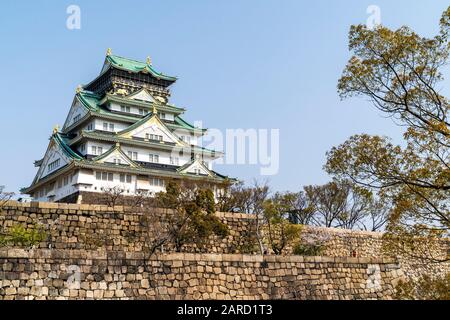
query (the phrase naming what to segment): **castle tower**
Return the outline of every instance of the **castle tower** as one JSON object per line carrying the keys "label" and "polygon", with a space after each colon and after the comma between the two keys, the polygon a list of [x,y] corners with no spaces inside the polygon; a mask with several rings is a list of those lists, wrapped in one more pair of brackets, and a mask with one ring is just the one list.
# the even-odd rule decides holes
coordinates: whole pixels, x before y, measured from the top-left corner
{"label": "castle tower", "polygon": [[95,199],[100,194],[116,186],[122,187],[124,196],[131,196],[145,192],[153,194],[164,190],[167,179],[186,179],[196,181],[204,181],[214,184],[222,182],[227,178],[212,170],[212,161],[224,155],[220,153],[197,146],[199,138],[205,134],[206,130],[197,128],[183,120],[182,116],[186,110],[169,103],[170,93],[169,87],[178,79],[156,72],[149,57],[145,63],[113,55],[109,49],[100,75],[88,84],[77,88],[75,97],[63,127],[54,129],[46,152],[43,158],[35,162],[38,172],[30,187],[23,190],[37,201],[64,202],[80,201],[80,194],[83,199]]}

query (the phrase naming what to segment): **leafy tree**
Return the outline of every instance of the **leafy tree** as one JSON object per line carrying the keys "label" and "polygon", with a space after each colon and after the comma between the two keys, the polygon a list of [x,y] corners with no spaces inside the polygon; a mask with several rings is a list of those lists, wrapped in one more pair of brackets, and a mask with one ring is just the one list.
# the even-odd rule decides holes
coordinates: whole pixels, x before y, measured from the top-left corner
{"label": "leafy tree", "polygon": [[195,185],[190,185],[186,181],[182,185],[175,181],[169,181],[166,187],[166,192],[159,193],[156,200],[160,206],[167,209],[164,218],[168,228],[167,233],[170,240],[174,245],[177,252],[180,252],[185,244],[193,243],[200,247],[204,246],[211,235],[216,235],[222,237],[228,236],[228,228],[215,214],[215,201],[213,192],[209,189],[205,189],[199,188]]}
{"label": "leafy tree", "polygon": [[304,225],[313,224],[314,222],[315,211],[313,209],[305,192],[301,191],[295,193],[289,192],[285,194],[285,198],[287,202],[289,207],[288,212],[288,217],[289,221],[295,224],[300,224]]}
{"label": "leafy tree", "polygon": [[394,297],[399,300],[450,300],[450,272],[446,276],[439,278],[432,278],[426,274],[420,278],[415,280],[405,281],[401,281],[396,287],[396,292]]}
{"label": "leafy tree", "polygon": [[439,34],[432,38],[421,37],[406,26],[394,31],[382,26],[371,30],[362,25],[352,26],[349,35],[349,46],[354,55],[348,63],[338,84],[338,90],[342,98],[357,96],[369,98],[373,105],[406,129],[404,135],[405,147],[395,146],[388,138],[363,134],[354,136],[339,146],[332,149],[327,155],[326,171],[338,178],[348,179],[364,188],[376,191],[381,199],[392,202],[392,206],[387,231],[403,241],[417,237],[436,238],[448,236],[450,223],[449,203],[450,199],[450,155],[449,102],[447,98],[440,94],[439,85],[443,78],[442,69],[448,62],[449,51],[450,7],[442,15]]}
{"label": "leafy tree", "polygon": [[292,244],[294,241],[299,239],[300,236],[301,226],[293,224],[287,219],[287,215],[291,208],[291,201],[292,194],[288,193],[283,194],[279,193],[276,193],[273,198],[265,201],[263,206],[264,208],[264,214],[269,244],[274,254],[281,255],[286,247]]}

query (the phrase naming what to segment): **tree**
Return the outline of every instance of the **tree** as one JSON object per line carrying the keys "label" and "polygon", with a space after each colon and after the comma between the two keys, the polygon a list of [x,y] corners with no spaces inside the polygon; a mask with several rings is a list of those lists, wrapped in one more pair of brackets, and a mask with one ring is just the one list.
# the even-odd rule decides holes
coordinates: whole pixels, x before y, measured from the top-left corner
{"label": "tree", "polygon": [[336,180],[323,185],[305,187],[306,199],[308,206],[306,210],[310,216],[309,223],[326,227],[332,227],[348,229],[362,229],[376,231],[383,227],[386,221],[385,216],[386,211],[381,201],[375,198],[369,190],[360,187],[347,180]]}
{"label": "tree", "polygon": [[166,218],[166,215],[161,215],[157,212],[157,208],[148,207],[146,208],[142,208],[143,214],[140,223],[145,230],[147,239],[143,245],[143,252],[151,256],[158,250],[163,251],[163,246],[170,242],[171,238],[170,225]]}
{"label": "tree", "polygon": [[287,218],[288,212],[292,209],[291,205],[292,201],[292,193],[276,193],[273,198],[265,201],[263,205],[264,211],[264,220],[266,224],[267,237],[272,251],[277,255],[281,255],[286,247],[292,244],[294,240],[299,240],[301,228],[299,225],[292,224]]}
{"label": "tree", "polygon": [[289,205],[288,218],[291,223],[298,224],[306,225],[314,223],[314,217],[315,213],[312,206],[310,204],[306,195],[304,191],[302,191],[295,193],[290,192],[286,193],[285,198]]}
{"label": "tree", "polygon": [[395,299],[400,300],[450,300],[450,273],[443,277],[433,278],[427,275],[422,276],[418,279],[406,281],[400,281],[396,287]]}
{"label": "tree", "polygon": [[[267,181],[261,182],[254,180],[252,186],[246,187],[242,181],[234,184],[230,183],[224,185],[218,200],[218,205],[219,211],[226,212],[234,212],[251,214],[255,216],[253,228],[255,233],[254,235],[257,240],[260,252],[263,255],[265,251],[263,243],[263,237],[261,231],[261,223],[264,219],[264,203],[269,197],[270,193],[270,189]],[[253,239],[253,233],[248,235]]]}
{"label": "tree", "polygon": [[349,47],[354,54],[347,65],[338,84],[338,91],[342,98],[357,96],[369,98],[373,105],[404,128],[405,147],[395,146],[388,138],[363,134],[354,136],[339,146],[332,149],[327,155],[326,171],[335,177],[350,180],[362,187],[377,192],[379,197],[392,203],[387,230],[390,234],[403,241],[417,237],[436,238],[449,236],[450,216],[450,151],[449,102],[447,98],[440,94],[439,85],[443,78],[442,69],[448,62],[449,51],[450,7],[442,15],[439,34],[432,38],[421,37],[406,26],[394,31],[382,26],[371,30],[362,25],[352,26],[349,35]]}
{"label": "tree", "polygon": [[307,196],[311,206],[315,213],[314,220],[315,220],[315,224],[327,227],[332,227],[337,222],[338,218],[344,214],[345,210],[348,191],[336,182],[334,181],[321,186],[305,186],[304,190]]}
{"label": "tree", "polygon": [[185,244],[192,243],[200,247],[204,246],[211,235],[216,235],[223,238],[228,235],[228,228],[215,214],[215,202],[213,192],[209,189],[198,188],[195,184],[189,184],[186,180],[182,185],[175,181],[169,181],[166,187],[166,191],[158,194],[156,199],[159,206],[166,209],[164,216],[168,230],[167,233],[177,252],[180,252]]}
{"label": "tree", "polygon": [[14,196],[14,193],[10,192],[4,192],[5,188],[4,186],[0,186],[0,210],[4,207],[7,202]]}
{"label": "tree", "polygon": [[103,196],[104,200],[109,207],[115,207],[119,202],[122,198],[125,192],[124,188],[122,188],[119,186],[115,186],[113,187],[107,187],[103,188]]}

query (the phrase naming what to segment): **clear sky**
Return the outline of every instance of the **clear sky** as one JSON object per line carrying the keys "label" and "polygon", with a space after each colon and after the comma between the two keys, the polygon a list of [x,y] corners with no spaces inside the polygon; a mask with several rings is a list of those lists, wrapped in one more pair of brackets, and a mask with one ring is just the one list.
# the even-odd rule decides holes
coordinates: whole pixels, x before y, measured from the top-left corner
{"label": "clear sky", "polygon": [[[280,129],[280,168],[278,174],[269,178],[274,190],[299,190],[303,185],[325,183],[329,178],[322,170],[326,151],[355,134],[363,132],[390,136],[398,143],[401,139],[401,131],[363,99],[340,100],[336,92],[337,81],[350,55],[347,46],[347,36],[350,24],[365,23],[369,15],[366,11],[369,5],[379,5],[382,24],[394,28],[406,24],[424,36],[434,35],[438,30],[438,20],[449,2],[444,0],[422,1],[387,1],[375,0],[327,1],[323,0],[305,1],[230,0],[226,1],[131,1],[49,1],[2,1],[0,6],[1,72],[0,78],[1,112],[0,138],[1,144],[0,183],[15,192],[31,183],[36,171],[32,162],[41,158],[45,152],[53,126],[64,122],[78,84],[85,84],[98,75],[107,49],[111,47],[114,54],[142,60],[151,55],[155,69],[180,78],[172,89],[172,102],[189,110],[184,117],[191,122],[202,120],[205,127],[224,129],[229,128]],[[217,171],[248,181],[260,177],[260,167],[253,165],[219,165]],[[67,7],[74,4],[81,8],[81,30],[70,30],[66,27]]]}

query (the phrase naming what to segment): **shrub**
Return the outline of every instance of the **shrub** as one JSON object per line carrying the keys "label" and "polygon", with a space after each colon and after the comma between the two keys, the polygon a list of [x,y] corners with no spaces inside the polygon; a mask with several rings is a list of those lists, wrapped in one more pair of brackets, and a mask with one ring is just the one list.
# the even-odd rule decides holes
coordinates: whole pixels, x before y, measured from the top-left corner
{"label": "shrub", "polygon": [[303,243],[299,242],[301,243],[296,244],[293,249],[293,254],[295,255],[310,256],[318,256],[322,255],[325,249],[325,246],[320,244],[313,244]]}
{"label": "shrub", "polygon": [[0,236],[0,246],[12,246],[31,247],[36,245],[43,241],[48,237],[45,231],[42,226],[33,225],[33,228],[27,228],[22,225],[17,224],[11,227],[8,232]]}

